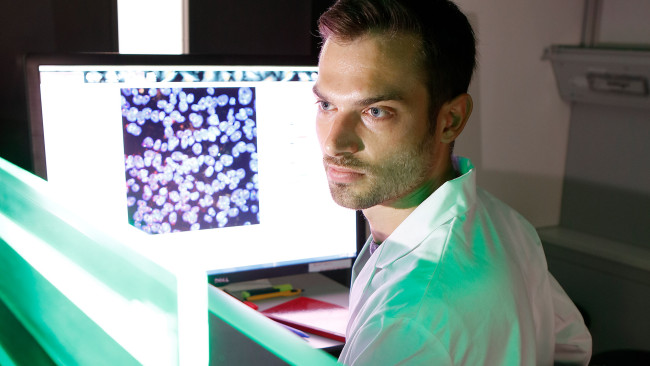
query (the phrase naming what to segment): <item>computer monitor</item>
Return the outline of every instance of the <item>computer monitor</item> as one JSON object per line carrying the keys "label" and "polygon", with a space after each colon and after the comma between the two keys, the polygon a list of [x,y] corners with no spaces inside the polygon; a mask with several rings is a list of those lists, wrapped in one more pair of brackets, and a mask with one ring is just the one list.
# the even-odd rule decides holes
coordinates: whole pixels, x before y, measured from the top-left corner
{"label": "computer monitor", "polygon": [[171,263],[180,256],[206,271],[214,284],[275,275],[349,268],[363,238],[364,227],[358,213],[338,206],[330,198],[314,126],[316,107],[311,90],[318,73],[313,58],[195,56],[189,55],[145,55],[83,54],[78,55],[30,55],[25,62],[35,172],[57,188],[70,204],[103,227],[136,238],[143,251],[156,254]]}

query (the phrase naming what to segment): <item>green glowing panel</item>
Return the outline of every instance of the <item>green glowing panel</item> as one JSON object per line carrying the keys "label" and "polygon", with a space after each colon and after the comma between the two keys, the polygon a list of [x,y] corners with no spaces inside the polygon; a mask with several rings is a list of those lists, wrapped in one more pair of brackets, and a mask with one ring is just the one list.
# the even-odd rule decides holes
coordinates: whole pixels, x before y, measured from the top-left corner
{"label": "green glowing panel", "polygon": [[43,180],[0,159],[0,268],[4,269],[0,281],[0,298],[46,352],[58,364],[126,365],[136,364],[174,365],[179,363],[177,292],[176,276],[154,263],[131,250],[129,244],[118,241],[110,235],[110,228],[99,228],[88,223],[82,214],[65,209],[65,197],[58,197]]}
{"label": "green glowing panel", "polygon": [[36,271],[4,242],[0,240],[0,266],[10,274],[8,280],[3,278],[1,291],[3,295],[11,305],[12,309],[21,319],[24,326],[30,330],[57,363],[65,365],[80,364],[92,364],[99,354],[109,355],[106,359],[124,365],[134,365],[138,364],[136,360],[73,303],[54,287],[40,273]]}

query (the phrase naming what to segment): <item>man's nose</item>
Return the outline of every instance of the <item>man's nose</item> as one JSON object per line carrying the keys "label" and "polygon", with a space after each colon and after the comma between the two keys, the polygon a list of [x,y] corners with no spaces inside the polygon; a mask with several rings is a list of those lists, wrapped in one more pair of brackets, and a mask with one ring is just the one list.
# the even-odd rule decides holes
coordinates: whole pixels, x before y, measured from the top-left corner
{"label": "man's nose", "polygon": [[323,143],[323,149],[326,154],[330,156],[339,156],[349,154],[353,154],[359,151],[363,148],[362,142],[357,132],[357,127],[360,122],[360,117],[352,113],[347,114],[341,113],[337,113],[329,122],[329,128],[326,127],[326,137]]}

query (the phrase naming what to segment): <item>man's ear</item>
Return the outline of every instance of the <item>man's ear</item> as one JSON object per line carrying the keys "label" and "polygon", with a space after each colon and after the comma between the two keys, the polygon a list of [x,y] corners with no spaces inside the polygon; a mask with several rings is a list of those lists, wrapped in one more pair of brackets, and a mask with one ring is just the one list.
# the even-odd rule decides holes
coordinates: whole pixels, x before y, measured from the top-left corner
{"label": "man's ear", "polygon": [[444,143],[451,143],[460,135],[466,124],[472,111],[473,103],[471,96],[468,94],[462,94],[443,104],[438,115],[438,129],[440,132],[440,141]]}

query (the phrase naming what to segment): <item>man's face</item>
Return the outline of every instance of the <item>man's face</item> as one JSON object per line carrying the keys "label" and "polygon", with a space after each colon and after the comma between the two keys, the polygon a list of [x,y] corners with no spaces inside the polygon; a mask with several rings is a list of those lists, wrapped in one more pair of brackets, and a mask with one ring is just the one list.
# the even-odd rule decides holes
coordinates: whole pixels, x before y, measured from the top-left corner
{"label": "man's face", "polygon": [[399,206],[432,178],[436,145],[436,139],[429,132],[429,104],[424,72],[419,60],[417,38],[405,35],[389,38],[373,34],[350,42],[338,43],[332,40],[326,41],[319,61],[319,77],[314,89],[319,109],[316,122],[318,136],[332,196],[339,205],[354,209],[364,209],[380,204]]}

